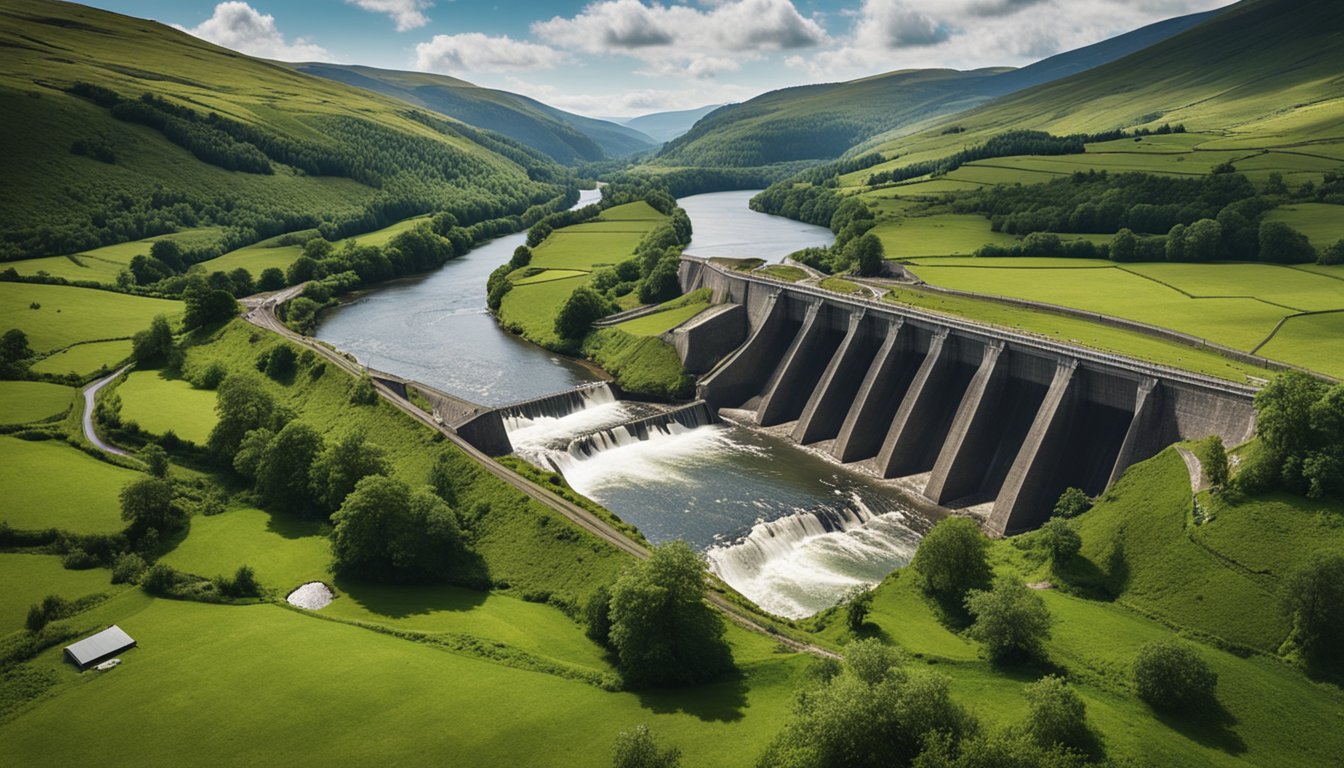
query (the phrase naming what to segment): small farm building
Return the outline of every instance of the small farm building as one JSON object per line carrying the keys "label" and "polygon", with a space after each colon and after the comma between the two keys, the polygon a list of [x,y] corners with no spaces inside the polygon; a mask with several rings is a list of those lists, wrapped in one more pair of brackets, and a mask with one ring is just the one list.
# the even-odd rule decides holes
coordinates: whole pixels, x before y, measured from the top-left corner
{"label": "small farm building", "polygon": [[65,656],[82,670],[114,656],[136,645],[136,641],[115,624],[107,629],[64,648]]}

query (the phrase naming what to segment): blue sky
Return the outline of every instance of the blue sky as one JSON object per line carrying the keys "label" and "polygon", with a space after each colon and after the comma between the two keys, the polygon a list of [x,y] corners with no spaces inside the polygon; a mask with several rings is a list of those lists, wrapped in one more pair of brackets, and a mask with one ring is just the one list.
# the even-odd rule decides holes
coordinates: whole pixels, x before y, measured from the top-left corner
{"label": "blue sky", "polygon": [[318,60],[435,72],[526,94],[565,109],[596,116],[627,116],[743,100],[768,90],[798,84],[842,80],[906,68],[1019,66],[1167,18],[1224,6],[1229,0],[686,0],[602,0],[545,2],[522,0],[92,0],[98,7],[172,24],[205,39],[253,55],[288,60]]}

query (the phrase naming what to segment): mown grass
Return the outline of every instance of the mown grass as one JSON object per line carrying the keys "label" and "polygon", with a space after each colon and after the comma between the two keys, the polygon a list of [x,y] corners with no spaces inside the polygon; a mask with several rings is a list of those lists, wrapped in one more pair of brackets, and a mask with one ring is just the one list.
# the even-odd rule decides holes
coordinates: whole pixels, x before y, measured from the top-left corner
{"label": "mown grass", "polygon": [[516,286],[504,296],[499,312],[500,321],[507,327],[516,330],[533,342],[545,347],[556,348],[562,345],[562,341],[554,330],[555,316],[560,306],[577,287],[587,284],[591,279],[590,275],[585,274],[577,277]]}
{"label": "mown grass", "polygon": [[110,369],[129,358],[132,351],[132,345],[129,339],[111,341],[84,343],[71,346],[49,355],[35,362],[31,367],[34,372],[60,375],[72,373],[82,377],[88,376],[105,369]]}
{"label": "mown grass", "polygon": [[1259,354],[1292,363],[1328,374],[1337,378],[1344,378],[1344,312],[1327,314],[1308,315],[1289,318],[1270,341],[1259,350]]}
{"label": "mown grass", "polygon": [[1249,378],[1262,379],[1266,374],[1265,369],[1232,360],[1212,352],[1168,341],[1137,332],[1115,328],[1086,320],[1039,311],[1022,309],[989,301],[939,294],[915,289],[899,288],[888,293],[885,300],[992,324],[1107,352],[1111,352],[1220,378],[1244,382]]}
{"label": "mown grass", "polygon": [[1330,245],[1344,237],[1344,206],[1319,203],[1295,203],[1290,205],[1281,206],[1267,213],[1265,219],[1271,221],[1281,221],[1307,236],[1313,245],[1319,249]]}
{"label": "mown grass", "polygon": [[[89,685],[58,659],[59,648],[44,653],[35,664],[60,676],[55,692],[0,727],[9,756],[23,764],[133,761],[146,765],[231,765],[252,762],[316,765],[347,763],[599,766],[610,764],[610,746],[617,732],[646,722],[668,743],[681,747],[687,765],[750,766],[788,714],[792,689],[806,660],[794,654],[776,655],[774,642],[730,627],[729,633],[743,678],[686,690],[639,694],[606,692],[582,682],[509,667],[271,605],[223,606],[156,600],[128,592],[79,618],[90,628],[115,621],[139,641],[141,647],[123,654],[123,667]],[[208,706],[216,725],[181,739],[181,723],[199,715]],[[81,723],[82,739],[65,738],[58,724]],[[454,614],[422,619],[433,624]],[[239,699],[239,690],[256,694]]]}
{"label": "mown grass", "polygon": [[0,424],[23,424],[42,420],[63,414],[71,406],[75,393],[71,387],[43,382],[19,381],[0,381]]}
{"label": "mown grass", "polygon": [[109,571],[102,569],[68,570],[63,567],[60,558],[54,555],[7,552],[0,554],[0,583],[4,584],[4,589],[0,589],[0,636],[22,629],[30,606],[39,602],[48,595],[58,595],[70,601],[109,590],[110,586]]}
{"label": "mown grass", "polygon": [[658,312],[621,323],[613,327],[634,336],[658,336],[675,328],[694,317],[709,307],[708,301],[697,301],[662,310]]}
{"label": "mown grass", "polygon": [[217,420],[215,409],[216,396],[213,391],[197,389],[184,379],[168,377],[163,371],[132,371],[117,384],[116,391],[121,401],[121,418],[123,422],[135,422],[142,429],[159,436],[171,431],[181,438],[203,446]]}
{"label": "mown grass", "polygon": [[155,315],[164,314],[175,320],[183,311],[183,304],[177,301],[140,297],[100,290],[65,286],[0,282],[0,329],[18,328],[27,334],[30,346],[37,352],[42,353],[82,342],[127,338],[146,328]]}
{"label": "mown grass", "polygon": [[192,517],[188,534],[161,560],[177,569],[203,576],[232,575],[240,565],[251,565],[262,584],[282,597],[294,588],[309,581],[331,581],[330,566],[329,526],[280,513],[273,514],[253,508],[230,508],[219,515]]}
{"label": "mown grass", "polygon": [[766,266],[755,271],[777,279],[792,282],[797,282],[805,279],[810,276],[808,272],[798,267],[787,265],[781,265],[775,264]]}
{"label": "mown grass", "polygon": [[943,214],[930,216],[904,217],[882,222],[871,231],[882,241],[887,259],[925,256],[970,255],[985,244],[1012,244],[1018,239],[1011,235],[992,231],[987,217],[971,214]]}
{"label": "mown grass", "polygon": [[123,486],[143,475],[99,460],[57,440],[31,441],[0,435],[0,497],[5,500],[0,506],[0,519],[17,529],[36,530],[55,528],[76,533],[110,532],[123,529],[117,493]]}

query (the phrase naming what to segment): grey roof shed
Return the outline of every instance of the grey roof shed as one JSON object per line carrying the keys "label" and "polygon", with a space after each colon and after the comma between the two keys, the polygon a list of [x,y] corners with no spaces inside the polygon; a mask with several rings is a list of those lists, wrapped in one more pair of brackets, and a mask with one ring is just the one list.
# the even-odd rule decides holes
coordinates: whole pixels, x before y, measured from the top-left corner
{"label": "grey roof shed", "polygon": [[63,652],[76,666],[83,670],[136,645],[136,641],[115,624],[105,630],[66,647]]}

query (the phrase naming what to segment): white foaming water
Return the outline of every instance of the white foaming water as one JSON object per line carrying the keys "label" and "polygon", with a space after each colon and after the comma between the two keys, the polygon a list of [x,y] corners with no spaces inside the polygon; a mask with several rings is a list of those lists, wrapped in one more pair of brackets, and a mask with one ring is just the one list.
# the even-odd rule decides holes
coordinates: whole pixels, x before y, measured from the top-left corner
{"label": "white foaming water", "polygon": [[903,511],[875,514],[857,494],[851,494],[848,504],[798,512],[774,520],[757,522],[746,536],[735,542],[713,547],[706,553],[712,570],[726,582],[768,611],[790,618],[801,618],[836,604],[852,587],[873,585],[892,570],[909,562],[921,536],[908,525]]}

